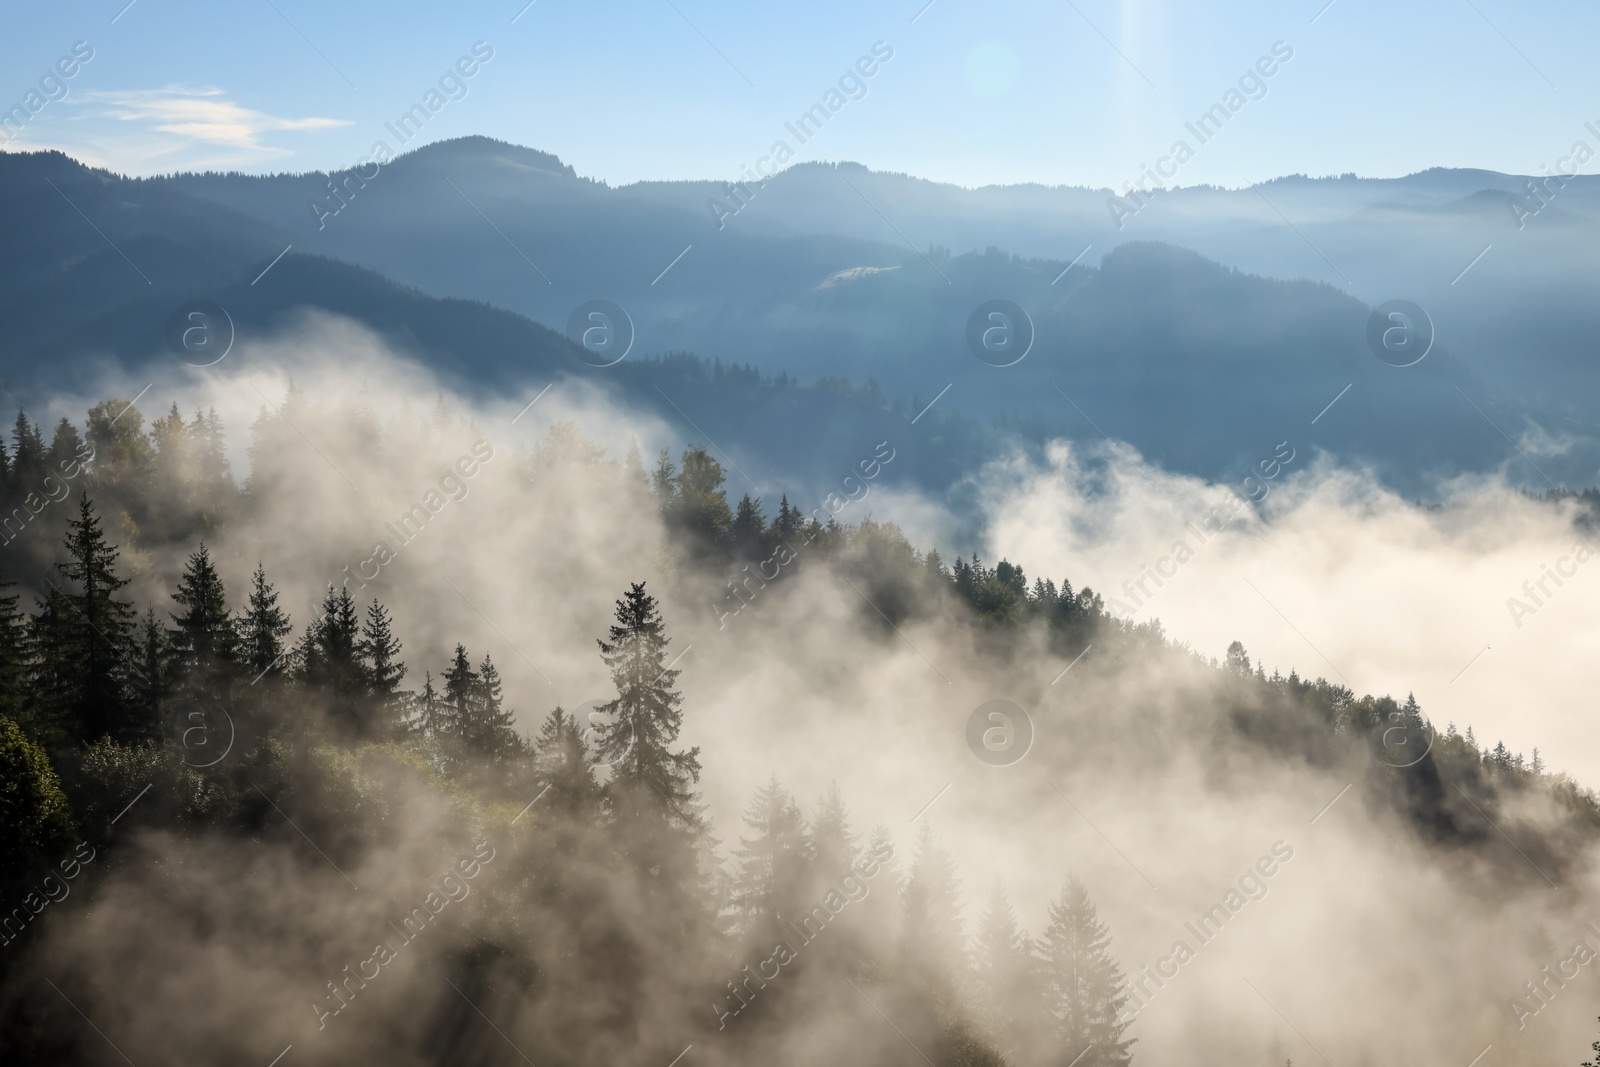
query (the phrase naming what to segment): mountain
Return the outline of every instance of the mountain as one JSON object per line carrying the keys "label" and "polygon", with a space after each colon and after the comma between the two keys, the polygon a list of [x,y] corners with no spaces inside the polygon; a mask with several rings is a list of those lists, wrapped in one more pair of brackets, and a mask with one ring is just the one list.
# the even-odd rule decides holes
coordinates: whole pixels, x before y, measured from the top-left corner
{"label": "mountain", "polygon": [[[705,183],[644,183],[617,189],[581,177],[552,155],[481,138],[436,143],[358,172],[257,177],[224,173],[127,180],[50,153],[0,156],[6,335],[2,373],[18,385],[85,374],[97,355],[131,363],[160,358],[167,319],[193,299],[220,303],[243,334],[275,330],[309,306],[353,318],[473,388],[500,389],[581,374],[708,434],[785,483],[793,465],[762,412],[804,396],[799,412],[823,426],[889,428],[861,397],[899,432],[995,441],[994,422],[1027,443],[1060,436],[1097,444],[1109,435],[1174,470],[1233,480],[1281,440],[1372,466],[1394,484],[1420,493],[1440,477],[1517,462],[1516,476],[1545,485],[1508,444],[1536,426],[1561,449],[1537,462],[1557,479],[1586,480],[1600,452],[1592,441],[1582,311],[1553,313],[1527,336],[1546,338],[1516,375],[1481,350],[1537,308],[1566,303],[1579,271],[1536,300],[1519,288],[1487,299],[1477,289],[1488,253],[1450,298],[1495,324],[1469,332],[1425,300],[1439,337],[1422,362],[1401,368],[1376,359],[1366,336],[1371,307],[1333,283],[1247,271],[1165,241],[1121,240],[1085,227],[1105,191],[1016,187],[965,190],[844,164],[802,164],[740,194],[747,204],[714,225],[706,200],[735,205],[728,189]],[[1377,261],[1424,278],[1417,258],[1503,230],[1516,180],[1487,172],[1433,171],[1394,181],[1282,179],[1249,191],[1191,189],[1158,195],[1124,228],[1171,234],[1295,275]],[[1575,180],[1520,233],[1512,252],[1556,270],[1591,226],[1597,186]],[[559,334],[578,305],[598,297],[623,306],[637,333],[628,359],[616,367],[590,367]],[[999,298],[1019,306],[1033,342],[1019,362],[979,357],[967,335],[982,306]],[[676,412],[662,403],[656,373],[688,373],[698,391]],[[924,474],[946,486],[996,453],[943,458]],[[789,378],[850,380],[865,391],[793,390]],[[686,351],[713,362],[706,367],[640,361]],[[1329,254],[1320,270],[1294,270],[1309,243]],[[754,367],[756,377],[717,376],[716,363]],[[901,236],[932,234],[949,246],[906,245]],[[1015,241],[1009,252],[977,244],[993,236]],[[1294,255],[1277,254],[1286,218]],[[760,396],[723,394],[735,379]],[[932,423],[910,420],[936,400]],[[1540,393],[1527,381],[1573,386]]]}

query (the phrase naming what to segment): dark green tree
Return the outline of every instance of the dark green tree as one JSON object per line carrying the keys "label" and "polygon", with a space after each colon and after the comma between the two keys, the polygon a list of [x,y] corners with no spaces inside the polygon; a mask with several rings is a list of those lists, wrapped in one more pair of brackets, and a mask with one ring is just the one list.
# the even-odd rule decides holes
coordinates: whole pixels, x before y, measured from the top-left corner
{"label": "dark green tree", "polygon": [[65,545],[69,560],[56,565],[66,587],[52,582],[34,622],[35,672],[32,688],[44,721],[58,732],[55,739],[94,740],[107,736],[125,742],[152,736],[160,726],[135,711],[129,695],[135,607],[115,596],[128,582],[116,574],[118,547],[108,544],[87,494],[82,494],[77,518],[70,520]]}
{"label": "dark green tree", "polygon": [[68,808],[56,774],[43,750],[27,738],[17,722],[7,717],[0,717],[0,884],[9,890],[11,880],[31,873],[34,862],[40,855],[61,845],[70,831]]}
{"label": "dark green tree", "polygon": [[0,717],[21,721],[28,699],[26,683],[31,653],[28,630],[28,621],[19,608],[18,594],[5,592],[13,587],[14,583],[0,581]]}
{"label": "dark green tree", "polygon": [[730,538],[734,558],[739,561],[752,562],[764,558],[767,546],[767,526],[759,498],[753,499],[746,493],[739,502],[730,527]]}
{"label": "dark green tree", "polygon": [[374,599],[368,607],[357,646],[364,670],[368,706],[364,715],[366,732],[378,737],[394,737],[403,731],[408,696],[399,689],[407,668],[400,659],[401,643],[393,634],[390,613]]}
{"label": "dark green tree", "polygon": [[172,645],[181,684],[211,700],[224,699],[237,663],[239,640],[235,621],[227,608],[225,588],[203,542],[190,556],[173,598],[182,610],[172,615],[176,625],[172,635]]}
{"label": "dark green tree", "polygon": [[522,753],[522,742],[514,727],[515,712],[505,707],[500,676],[490,657],[486,654],[470,683],[466,701],[467,715],[460,733],[468,752],[491,764],[502,764],[516,761]]}
{"label": "dark green tree", "polygon": [[599,761],[613,767],[612,786],[622,817],[660,821],[698,831],[704,825],[696,809],[698,797],[693,788],[700,774],[699,747],[684,752],[672,750],[682,723],[681,696],[673,687],[679,672],[666,665],[668,638],[654,598],[645,591],[645,583],[634,583],[616,605],[616,623],[609,628],[609,641],[596,642],[619,695],[597,710],[612,717],[598,740]]}
{"label": "dark green tree", "polygon": [[368,689],[367,671],[359,652],[360,624],[353,599],[347,587],[335,588],[330,582],[322,606],[322,616],[308,627],[302,646],[301,680],[309,688],[320,691],[327,700],[331,717],[340,729],[358,735],[364,732],[365,699]]}
{"label": "dark green tree", "polygon": [[289,617],[278,605],[279,595],[266,578],[264,566],[259,563],[252,577],[251,591],[244,611],[234,624],[239,640],[239,653],[241,665],[252,684],[269,672],[276,674],[282,671],[286,648],[284,640],[293,629]]}
{"label": "dark green tree", "polygon": [[457,643],[451,664],[443,676],[444,686],[442,715],[438,716],[444,732],[461,742],[465,741],[472,728],[474,714],[472,706],[477,694],[478,676],[472,667],[464,646]]}

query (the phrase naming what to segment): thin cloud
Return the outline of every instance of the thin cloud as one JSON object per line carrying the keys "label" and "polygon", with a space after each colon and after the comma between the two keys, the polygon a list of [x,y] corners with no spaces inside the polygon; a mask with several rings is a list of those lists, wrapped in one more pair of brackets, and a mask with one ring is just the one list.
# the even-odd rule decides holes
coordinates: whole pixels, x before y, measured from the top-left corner
{"label": "thin cloud", "polygon": [[300,118],[283,118],[246,108],[226,98],[223,90],[214,87],[193,89],[184,87],[171,86],[160,89],[88,93],[84,99],[91,104],[102,103],[108,116],[123,121],[151,123],[155,130],[199,142],[277,154],[287,151],[262,144],[261,135],[268,132],[335,128],[354,124],[349,120],[316,117]]}

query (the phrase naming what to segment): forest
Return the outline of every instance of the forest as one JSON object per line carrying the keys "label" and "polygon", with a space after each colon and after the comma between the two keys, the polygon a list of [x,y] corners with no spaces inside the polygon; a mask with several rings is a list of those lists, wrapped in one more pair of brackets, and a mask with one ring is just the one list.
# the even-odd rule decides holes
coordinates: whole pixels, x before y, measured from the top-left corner
{"label": "forest", "polygon": [[[1600,831],[1595,794],[1531,758],[1430,723],[1413,696],[1359,695],[1343,684],[1267,671],[1236,641],[1218,662],[1170,642],[1158,623],[1117,620],[1093,589],[912,545],[894,524],[847,514],[843,497],[808,512],[783,495],[772,518],[752,494],[731,502],[724,466],[700,445],[644,463],[636,444],[619,463],[567,422],[500,462],[533,499],[562,482],[631,502],[660,527],[660,552],[622,587],[587,591],[613,618],[588,647],[612,687],[601,701],[564,707],[507,684],[492,654],[495,624],[428,644],[448,654],[418,661],[400,640],[422,622],[383,603],[405,578],[328,571],[317,603],[293,612],[270,560],[221,560],[212,549],[242,527],[295,527],[283,504],[301,466],[316,464],[311,401],[293,389],[250,427],[249,473],[236,476],[216,411],[145,419],[126,399],[95,404],[81,428],[63,417],[49,437],[23,413],[0,457],[4,595],[0,597],[0,1056],[14,1064],[141,1062],[162,1054],[256,1062],[539,1063],[807,1062],[830,1055],[856,1062],[1121,1067],[1139,1059],[1133,1005],[1150,997],[1086,881],[1069,872],[1057,882],[1037,936],[1027,932],[1004,882],[966,886],[931,817],[910,828],[858,822],[837,783],[813,799],[794,796],[774,769],[748,799],[736,826],[715,824],[703,791],[722,772],[680,737],[698,712],[680,684],[681,619],[665,605],[704,604],[695,632],[738,628],[746,609],[774,624],[797,611],[806,575],[856,588],[852,627],[887,649],[932,620],[963,633],[975,661],[1005,674],[1025,639],[1104,677],[1159,668],[1197,679],[1219,710],[1167,744],[1347,774],[1363,803],[1483,894],[1534,879],[1472,812],[1494,814],[1539,875],[1564,880]],[[424,447],[464,455],[482,431],[440,403],[428,414],[380,411],[358,396],[337,409],[349,436],[377,460]],[[178,975],[219,995],[176,1012]],[[982,904],[975,923],[962,917],[968,895]],[[180,561],[163,588],[161,556]]]}

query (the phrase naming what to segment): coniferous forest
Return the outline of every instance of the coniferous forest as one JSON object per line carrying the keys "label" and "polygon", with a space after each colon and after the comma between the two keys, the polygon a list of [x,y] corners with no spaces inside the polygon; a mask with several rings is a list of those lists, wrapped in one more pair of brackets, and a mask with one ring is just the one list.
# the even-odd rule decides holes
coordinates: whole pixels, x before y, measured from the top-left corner
{"label": "coniferous forest", "polygon": [[[842,498],[813,511],[731,493],[722,463],[700,446],[645,464],[635,444],[620,463],[561,421],[534,448],[502,456],[471,421],[447,410],[379,412],[367,397],[317,403],[293,389],[250,427],[249,471],[234,472],[217,412],[145,418],[125,400],[106,401],[46,435],[23,413],[3,454],[7,584],[0,605],[0,839],[5,907],[0,1026],[8,1064],[140,1062],[167,1055],[265,1064],[290,1049],[308,1062],[666,1064],[686,1053],[720,1062],[1125,1065],[1137,1060],[1140,1016],[1210,943],[1309,843],[1261,840],[1273,855],[1199,905],[1174,946],[1106,916],[1147,874],[1084,836],[1071,849],[1040,843],[1022,912],[1005,881],[957,860],[930,814],[851,808],[874,767],[869,729],[827,761],[841,777],[805,796],[784,785],[785,765],[733,767],[687,742],[702,711],[685,687],[685,644],[756,632],[799,644],[818,640],[808,598],[821,583],[846,592],[828,617],[862,657],[899,656],[917,670],[978,676],[1029,703],[1059,809],[1045,827],[1081,819],[1074,768],[1135,760],[1154,780],[1202,772],[1218,797],[1266,774],[1349,782],[1337,798],[1411,863],[1448,874],[1455,893],[1480,905],[1578,875],[1574,850],[1600,833],[1596,797],[1541,762],[1430,724],[1414,698],[1356,694],[1343,684],[1265,671],[1236,641],[1220,663],[1168,642],[1159,624],[1117,620],[1094,591],[972,556],[949,563],[868,514],[842,523]],[[539,669],[475,604],[465,631],[443,634],[426,623],[445,603],[407,594],[399,565],[449,509],[481,505],[490,471],[523,496],[471,520],[494,524],[525,507],[606,498],[649,533],[611,566],[639,576],[585,593],[610,620],[589,633],[585,668],[607,687],[588,703],[544,701]],[[280,569],[274,548],[316,508],[306,473],[333,484],[356,466],[402,470],[451,457],[435,487],[372,503],[382,537],[318,587]],[[732,692],[732,711],[780,733],[810,679],[767,673],[773,693]],[[753,783],[735,817],[714,818],[706,794],[728,773]],[[1522,1012],[1493,1005],[1476,1026],[1502,1033],[1543,1007],[1530,987]],[[565,509],[546,548],[584,536],[582,517]],[[1057,701],[1055,664],[1080,664],[1069,704]],[[871,710],[840,688],[829,693],[855,719]],[[1496,832],[1514,834],[1525,864],[1509,863]],[[906,719],[940,731],[931,705]],[[1037,682],[1022,664],[1031,655],[1049,659]],[[1049,747],[1048,730],[1072,737],[1071,752]],[[338,429],[340,462],[319,451]],[[931,660],[907,634],[946,649]]]}

